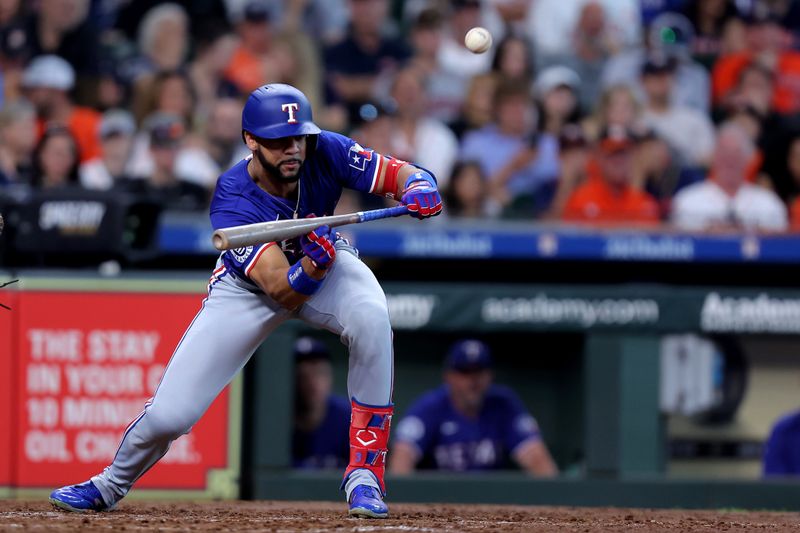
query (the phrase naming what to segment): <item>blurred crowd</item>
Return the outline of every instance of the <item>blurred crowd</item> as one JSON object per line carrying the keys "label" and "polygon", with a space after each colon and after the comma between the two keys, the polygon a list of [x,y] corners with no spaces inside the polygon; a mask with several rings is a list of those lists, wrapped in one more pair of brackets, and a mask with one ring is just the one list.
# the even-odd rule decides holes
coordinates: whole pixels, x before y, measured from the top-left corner
{"label": "blurred crowd", "polygon": [[[203,211],[218,174],[248,153],[241,139],[241,106],[251,90],[267,82],[292,83],[308,95],[319,126],[350,135],[362,145],[423,166],[436,175],[445,196],[446,217],[505,218],[633,225],[672,224],[682,229],[783,231],[800,223],[800,2],[791,0],[96,0],[0,0],[0,191],[81,188],[149,195],[173,210]],[[486,54],[473,54],[463,46],[463,35],[473,26],[486,26],[494,37],[494,46]],[[384,200],[348,193],[339,205],[343,211],[377,206]]]}

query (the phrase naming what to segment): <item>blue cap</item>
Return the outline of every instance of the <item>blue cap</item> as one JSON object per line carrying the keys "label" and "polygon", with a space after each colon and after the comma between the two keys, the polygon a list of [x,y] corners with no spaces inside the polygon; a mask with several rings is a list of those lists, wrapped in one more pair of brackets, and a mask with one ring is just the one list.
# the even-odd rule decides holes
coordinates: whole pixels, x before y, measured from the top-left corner
{"label": "blue cap", "polygon": [[467,339],[456,342],[449,350],[445,362],[445,368],[463,372],[482,370],[491,368],[493,364],[489,347],[484,342],[473,339]]}
{"label": "blue cap", "polygon": [[296,340],[294,348],[294,358],[296,362],[315,360],[330,360],[331,356],[327,346],[322,342],[312,337],[306,336],[302,336]]}

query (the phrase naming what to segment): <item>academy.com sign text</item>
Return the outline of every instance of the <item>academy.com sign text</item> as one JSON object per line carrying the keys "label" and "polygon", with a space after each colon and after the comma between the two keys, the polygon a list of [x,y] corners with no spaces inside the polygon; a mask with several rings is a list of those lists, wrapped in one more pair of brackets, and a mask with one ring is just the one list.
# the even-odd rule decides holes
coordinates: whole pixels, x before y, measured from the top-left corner
{"label": "academy.com sign text", "polygon": [[578,324],[585,328],[601,326],[655,325],[659,320],[660,311],[657,301],[650,299],[616,299],[608,298],[598,299],[549,297],[545,294],[539,294],[532,298],[488,298],[483,301],[481,316],[486,323],[507,323],[552,324],[567,323]]}

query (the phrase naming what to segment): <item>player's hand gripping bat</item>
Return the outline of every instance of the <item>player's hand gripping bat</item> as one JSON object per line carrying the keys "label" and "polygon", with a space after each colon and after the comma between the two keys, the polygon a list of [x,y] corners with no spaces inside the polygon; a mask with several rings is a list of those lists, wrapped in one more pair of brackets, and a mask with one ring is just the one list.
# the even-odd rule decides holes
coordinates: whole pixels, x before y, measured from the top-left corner
{"label": "player's hand gripping bat", "polygon": [[306,234],[323,225],[333,227],[410,214],[406,205],[332,216],[298,219],[287,219],[218,229],[213,233],[212,242],[215,248],[219,250],[226,250],[233,249],[270,242],[277,242]]}

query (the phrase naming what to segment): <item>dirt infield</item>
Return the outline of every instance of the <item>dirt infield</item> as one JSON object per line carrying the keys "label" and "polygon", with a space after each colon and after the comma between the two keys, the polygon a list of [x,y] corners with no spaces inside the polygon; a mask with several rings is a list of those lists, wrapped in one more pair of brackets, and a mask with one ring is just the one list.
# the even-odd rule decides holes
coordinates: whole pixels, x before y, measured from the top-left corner
{"label": "dirt infield", "polygon": [[344,504],[312,502],[151,502],[125,501],[113,512],[85,514],[69,513],[55,509],[44,501],[0,501],[0,531],[188,531],[359,532],[391,532],[520,531],[551,532],[638,531],[738,532],[747,531],[800,531],[800,514],[795,513],[574,508],[504,506],[394,504],[391,508],[392,516],[384,521],[347,518]]}

